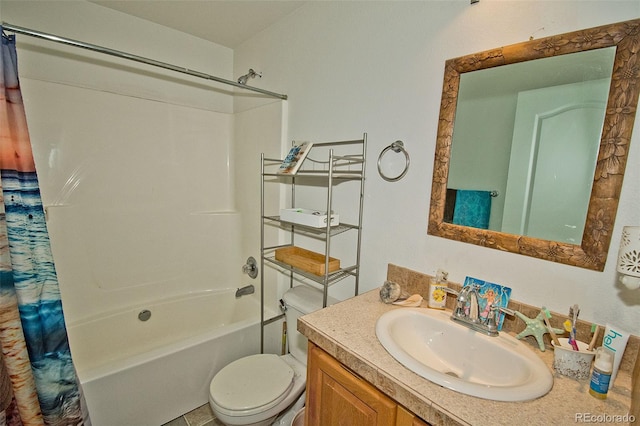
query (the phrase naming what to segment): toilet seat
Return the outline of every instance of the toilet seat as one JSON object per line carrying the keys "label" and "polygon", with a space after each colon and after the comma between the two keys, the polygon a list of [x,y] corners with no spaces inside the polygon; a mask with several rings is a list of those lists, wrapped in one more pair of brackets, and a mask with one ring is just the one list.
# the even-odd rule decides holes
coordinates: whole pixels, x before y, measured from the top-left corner
{"label": "toilet seat", "polygon": [[259,354],[242,358],[231,363],[219,371],[212,380],[210,387],[210,399],[220,413],[232,416],[250,416],[270,409],[277,405],[288,395],[294,384],[294,370],[277,355],[269,354]]}

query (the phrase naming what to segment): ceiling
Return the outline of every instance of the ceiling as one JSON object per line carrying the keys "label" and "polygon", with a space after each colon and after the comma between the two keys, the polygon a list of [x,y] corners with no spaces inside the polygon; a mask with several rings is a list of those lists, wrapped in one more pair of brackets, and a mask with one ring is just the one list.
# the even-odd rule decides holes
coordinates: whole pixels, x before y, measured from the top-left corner
{"label": "ceiling", "polygon": [[246,40],[254,36],[303,5],[306,1],[298,0],[265,0],[259,1],[243,0],[94,0],[89,0],[90,2],[171,28],[233,49]]}

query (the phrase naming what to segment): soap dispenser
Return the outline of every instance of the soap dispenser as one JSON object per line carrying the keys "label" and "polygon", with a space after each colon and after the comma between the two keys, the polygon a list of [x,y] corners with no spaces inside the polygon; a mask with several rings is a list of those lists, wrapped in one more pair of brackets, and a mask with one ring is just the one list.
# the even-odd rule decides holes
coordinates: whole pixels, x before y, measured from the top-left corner
{"label": "soap dispenser", "polygon": [[446,299],[447,293],[443,287],[447,287],[448,272],[438,269],[435,278],[430,278],[429,283],[429,288],[428,307],[436,309],[444,309],[446,304]]}
{"label": "soap dispenser", "polygon": [[597,351],[590,383],[589,393],[593,396],[599,399],[606,399],[613,368],[614,353],[605,347],[599,347]]}

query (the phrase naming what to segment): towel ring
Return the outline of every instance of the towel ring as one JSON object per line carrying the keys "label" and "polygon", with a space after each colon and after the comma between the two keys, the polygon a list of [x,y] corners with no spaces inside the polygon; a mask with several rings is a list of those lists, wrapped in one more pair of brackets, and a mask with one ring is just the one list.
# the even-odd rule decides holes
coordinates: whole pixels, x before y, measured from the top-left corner
{"label": "towel ring", "polygon": [[[377,164],[379,173],[382,178],[387,181],[394,182],[399,180],[403,178],[406,174],[408,170],[410,163],[410,158],[408,152],[405,150],[403,141],[399,140],[394,142],[382,150],[378,158]],[[386,176],[382,170],[381,165],[382,158],[389,150],[393,150],[396,154],[402,152],[405,157],[405,166],[402,172],[398,176],[392,177]]]}

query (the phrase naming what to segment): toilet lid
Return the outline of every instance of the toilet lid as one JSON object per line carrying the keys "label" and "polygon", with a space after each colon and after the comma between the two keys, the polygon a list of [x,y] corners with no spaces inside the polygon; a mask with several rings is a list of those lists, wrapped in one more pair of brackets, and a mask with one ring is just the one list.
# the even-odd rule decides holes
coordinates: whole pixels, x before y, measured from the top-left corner
{"label": "toilet lid", "polygon": [[271,408],[279,403],[289,393],[294,381],[294,370],[277,355],[269,354],[260,354],[246,357],[237,360],[226,366],[216,374],[211,383],[210,388],[211,397],[214,403],[223,409],[242,413],[242,415],[250,415],[254,411],[263,411]]}

